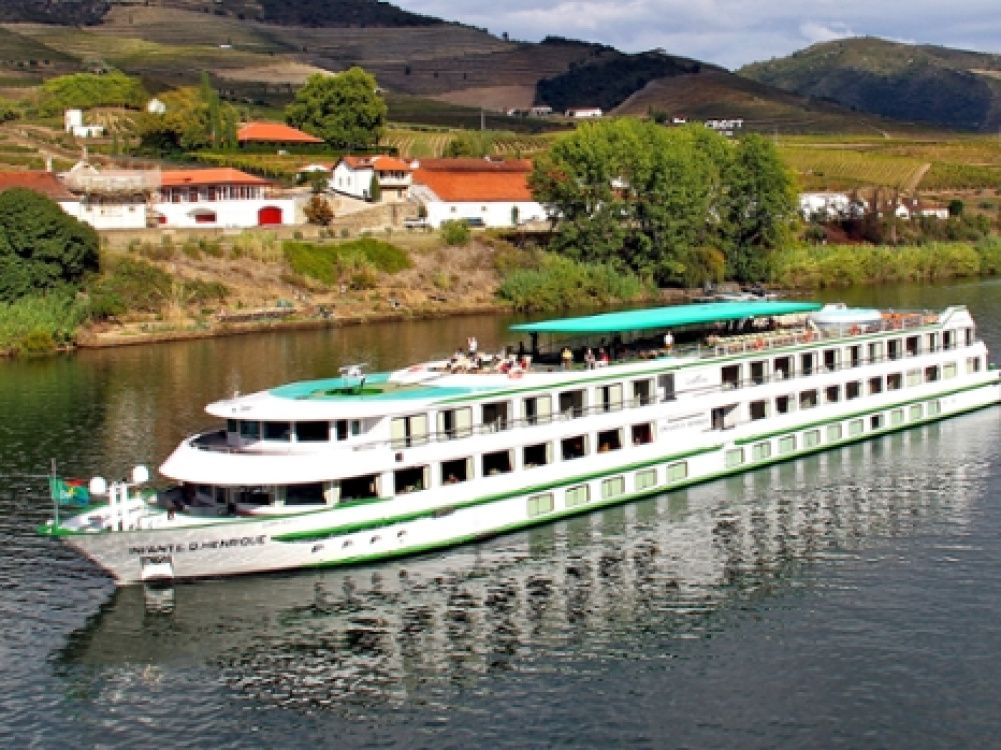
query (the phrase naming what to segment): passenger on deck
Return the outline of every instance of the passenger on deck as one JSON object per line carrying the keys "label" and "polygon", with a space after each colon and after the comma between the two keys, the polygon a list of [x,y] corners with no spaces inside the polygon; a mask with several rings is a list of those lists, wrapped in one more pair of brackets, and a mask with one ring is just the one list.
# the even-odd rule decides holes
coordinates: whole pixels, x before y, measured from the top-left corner
{"label": "passenger on deck", "polygon": [[584,361],[587,369],[594,369],[596,365],[596,359],[593,351],[589,346],[585,352],[584,357]]}
{"label": "passenger on deck", "polygon": [[564,370],[572,369],[574,357],[572,351],[569,346],[564,346],[561,352],[561,363]]}

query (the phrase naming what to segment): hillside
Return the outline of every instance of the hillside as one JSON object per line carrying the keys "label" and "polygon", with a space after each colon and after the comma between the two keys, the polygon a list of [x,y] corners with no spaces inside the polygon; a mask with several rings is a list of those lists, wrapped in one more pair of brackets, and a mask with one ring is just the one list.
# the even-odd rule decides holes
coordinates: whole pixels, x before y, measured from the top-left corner
{"label": "hillside", "polygon": [[911,122],[919,122],[971,131],[990,132],[1001,126],[1001,56],[923,45],[911,45],[867,37],[820,43],[786,57],[745,66],[737,73],[756,81],[802,95],[825,99],[859,111]]}

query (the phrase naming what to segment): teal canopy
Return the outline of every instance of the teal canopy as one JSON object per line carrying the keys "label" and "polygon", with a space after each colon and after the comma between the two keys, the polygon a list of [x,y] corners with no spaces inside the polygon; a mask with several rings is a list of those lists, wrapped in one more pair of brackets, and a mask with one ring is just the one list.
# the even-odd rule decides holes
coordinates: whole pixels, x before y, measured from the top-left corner
{"label": "teal canopy", "polygon": [[584,317],[557,319],[512,325],[510,330],[534,333],[561,333],[584,334],[611,333],[679,327],[688,325],[774,316],[815,311],[822,307],[822,303],[779,301],[736,301],[732,302],[704,303],[622,311]]}

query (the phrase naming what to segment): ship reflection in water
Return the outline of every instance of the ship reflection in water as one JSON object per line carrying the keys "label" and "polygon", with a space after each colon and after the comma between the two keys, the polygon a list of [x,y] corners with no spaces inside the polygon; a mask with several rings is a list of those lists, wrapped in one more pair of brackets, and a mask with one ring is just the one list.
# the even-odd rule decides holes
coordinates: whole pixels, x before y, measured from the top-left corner
{"label": "ship reflection in water", "polygon": [[[120,589],[55,656],[62,678],[101,703],[114,703],[123,671],[140,683],[149,673],[196,668],[229,697],[292,709],[361,712],[387,705],[428,702],[439,692],[477,684],[486,677],[531,670],[571,660],[617,658],[671,659],[686,648],[685,644],[726,629],[734,612],[753,607],[766,616],[770,606],[801,606],[787,595],[816,579],[806,572],[933,524],[966,525],[971,500],[983,495],[991,457],[984,445],[996,443],[997,417],[989,411],[838,450],[438,555],[363,568],[202,582],[164,590]],[[118,677],[94,680],[96,672]]]}

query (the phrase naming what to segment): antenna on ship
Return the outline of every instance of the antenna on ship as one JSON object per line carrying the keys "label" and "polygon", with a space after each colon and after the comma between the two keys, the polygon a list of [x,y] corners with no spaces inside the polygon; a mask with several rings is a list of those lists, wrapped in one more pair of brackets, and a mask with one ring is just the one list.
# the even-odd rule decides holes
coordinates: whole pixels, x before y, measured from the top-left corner
{"label": "antenna on ship", "polygon": [[353,378],[357,378],[357,383],[354,385],[356,392],[360,392],[364,385],[366,379],[366,375],[364,369],[369,363],[358,363],[346,365],[339,368],[339,372],[345,380]]}

